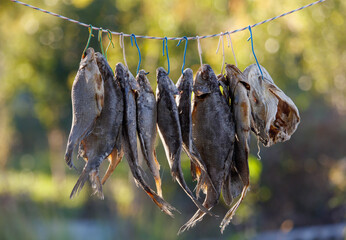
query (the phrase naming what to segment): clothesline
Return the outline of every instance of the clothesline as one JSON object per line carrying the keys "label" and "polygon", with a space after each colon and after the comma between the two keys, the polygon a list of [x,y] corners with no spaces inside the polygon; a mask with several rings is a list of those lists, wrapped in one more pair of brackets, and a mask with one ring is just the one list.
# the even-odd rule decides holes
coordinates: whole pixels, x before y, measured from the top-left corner
{"label": "clothesline", "polygon": [[[12,2],[17,3],[36,10],[49,14],[54,16],[80,25],[89,28],[91,25],[57,14],[37,7],[31,5],[20,1],[15,0],[11,0]],[[257,23],[249,26],[252,28],[257,26],[277,19],[290,14],[320,3],[325,1],[327,0],[319,0],[309,4],[301,7],[282,14],[277,16]],[[201,36],[197,36],[187,37],[187,40],[192,40],[210,38],[227,35],[246,30],[250,27],[248,26],[242,28],[231,31],[226,31],[216,34]],[[181,40],[185,38],[183,37],[159,37],[149,36],[135,35],[136,38],[152,39],[159,40]],[[121,35],[126,37],[130,37],[134,35],[132,34],[123,33],[121,32],[109,31],[110,33],[114,35]],[[92,26],[93,31],[94,30],[98,30],[107,33],[108,31],[107,29],[102,29],[104,28]]]}

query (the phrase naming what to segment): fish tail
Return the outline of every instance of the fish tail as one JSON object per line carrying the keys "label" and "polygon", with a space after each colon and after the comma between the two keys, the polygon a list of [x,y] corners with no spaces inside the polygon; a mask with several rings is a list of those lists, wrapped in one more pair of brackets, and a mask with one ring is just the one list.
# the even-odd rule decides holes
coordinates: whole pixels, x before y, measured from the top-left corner
{"label": "fish tail", "polygon": [[[179,229],[178,234],[178,235],[183,232],[193,227],[200,221],[201,221],[206,213],[198,209],[196,212],[188,222],[187,222]],[[219,195],[218,193],[213,191],[215,190],[211,188],[206,189],[208,190],[206,197],[204,201],[203,206],[209,210],[211,209],[218,203]]]}
{"label": "fish tail", "polygon": [[239,199],[226,214],[222,221],[220,225],[221,231],[222,234],[224,230],[227,225],[229,224],[237,209],[243,200],[246,194],[247,190],[249,186],[250,185],[245,185],[243,189],[241,195]]}
{"label": "fish tail", "polygon": [[74,198],[78,193],[79,195],[79,193],[83,187],[88,178],[89,174],[89,171],[91,170],[87,170],[84,168],[74,187],[70,195],[70,199]]}
{"label": "fish tail", "polygon": [[177,234],[178,235],[179,235],[185,231],[186,231],[195,226],[197,222],[201,221],[203,217],[205,214],[204,212],[199,209],[188,222],[185,223],[179,230]]}
{"label": "fish tail", "polygon": [[99,175],[99,171],[98,169],[94,169],[89,173],[89,177],[93,191],[93,195],[95,195],[99,197],[99,198],[103,200],[104,198],[103,192],[102,190],[102,186]]}
{"label": "fish tail", "polygon": [[172,174],[175,179],[185,192],[191,199],[194,203],[201,211],[210,215],[213,216],[214,214],[212,213],[206,208],[196,199],[191,191],[187,185],[184,179],[182,171],[180,165],[177,170],[174,170],[175,167],[173,165],[172,171],[173,169]]}
{"label": "fish tail", "polygon": [[131,170],[135,179],[136,184],[140,186],[148,195],[153,201],[163,212],[172,217],[174,217],[173,213],[171,212],[175,211],[180,212],[172,206],[162,198],[158,195],[147,185],[142,176],[139,170],[139,166],[135,169],[134,170],[130,163],[131,169]]}

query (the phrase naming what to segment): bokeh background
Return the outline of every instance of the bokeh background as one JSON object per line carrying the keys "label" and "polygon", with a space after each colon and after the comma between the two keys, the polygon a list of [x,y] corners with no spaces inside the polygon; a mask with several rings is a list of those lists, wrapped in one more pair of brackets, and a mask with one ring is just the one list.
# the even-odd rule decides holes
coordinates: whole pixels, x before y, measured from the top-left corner
{"label": "bokeh background", "polygon": [[[220,221],[228,209],[222,200],[213,211],[221,217],[217,219],[207,216],[193,229],[177,237],[177,230],[195,213],[196,207],[171,178],[161,142],[157,139],[157,149],[163,180],[163,193],[166,200],[182,212],[173,219],[160,212],[142,190],[135,186],[126,161],[122,161],[104,188],[104,201],[91,196],[90,186],[86,185],[78,197],[70,201],[69,194],[83,167],[83,160],[75,160],[79,171],[68,169],[64,161],[64,152],[72,118],[71,111],[70,89],[89,33],[86,28],[8,1],[2,0],[0,11],[0,239],[228,239],[269,239],[274,236],[291,236],[299,230],[317,234],[317,238],[298,238],[303,239],[342,239],[345,223],[346,203],[346,94],[346,0],[330,0],[299,12],[259,26],[253,29],[255,50],[259,61],[269,72],[276,83],[298,106],[301,116],[301,123],[290,141],[267,148],[261,147],[261,160],[257,160],[257,143],[252,136],[250,162],[251,188],[233,220],[222,236],[219,231]],[[190,36],[211,34],[244,27],[312,2],[305,0],[262,1],[256,0],[193,0],[189,1],[147,0],[43,0],[28,1],[28,3],[94,25],[120,32],[159,36]],[[153,89],[156,89],[155,71],[158,66],[167,67],[166,57],[162,57],[162,41],[137,39],[142,55],[142,68],[150,72],[149,76]],[[241,70],[255,61],[252,55],[248,30],[231,35],[238,65]],[[217,74],[221,72],[222,54],[215,54],[219,38],[201,40],[204,62],[210,64]],[[179,78],[183,56],[184,44],[176,48],[177,41],[168,41],[171,70],[171,77],[174,82]],[[196,41],[189,41],[185,66],[197,71],[199,64]],[[125,38],[126,56],[131,71],[135,73],[139,56],[135,47],[131,47],[129,38]],[[123,61],[118,36],[113,36],[115,47],[109,47],[108,58],[111,66]],[[190,187],[194,188],[189,171],[189,161],[183,152],[182,159],[185,177]],[[226,63],[234,63],[234,58],[225,38]],[[100,51],[96,32],[89,45]],[[337,238],[325,238],[319,232],[321,228],[332,235],[336,232]],[[147,174],[146,180],[154,186],[147,169],[143,166]],[[102,38],[105,47],[109,42],[105,33]],[[101,175],[109,164],[103,162]]]}

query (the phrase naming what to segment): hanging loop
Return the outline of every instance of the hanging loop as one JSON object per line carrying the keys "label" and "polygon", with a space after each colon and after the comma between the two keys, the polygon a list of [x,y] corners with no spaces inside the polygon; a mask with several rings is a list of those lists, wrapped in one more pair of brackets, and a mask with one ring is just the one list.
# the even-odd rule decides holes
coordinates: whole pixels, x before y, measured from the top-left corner
{"label": "hanging loop", "polygon": [[170,72],[170,64],[168,51],[168,47],[167,44],[168,46],[168,41],[167,37],[164,37],[163,41],[163,45],[162,52],[164,57],[165,53],[165,47],[166,49],[166,54],[168,65],[168,67],[167,76]]}
{"label": "hanging loop", "polygon": [[89,46],[90,41],[92,36],[93,36],[92,32],[93,28],[94,27],[90,24],[88,28],[89,34],[88,40],[86,45],[84,49],[82,54],[82,58],[86,57],[85,56],[85,52]]}
{"label": "hanging loop", "polygon": [[101,27],[98,32],[98,40],[99,42],[102,55],[105,56],[103,48],[102,39],[102,34],[103,30]]}
{"label": "hanging loop", "polygon": [[184,69],[185,65],[186,55],[188,40],[189,39],[185,36],[181,39],[180,39],[177,45],[178,46],[179,46],[182,40],[185,40],[184,56],[183,58],[182,73],[183,74]]}
{"label": "hanging loop", "polygon": [[125,66],[128,68],[127,62],[126,59],[125,49],[124,40],[124,35],[122,31],[119,36],[119,40],[120,48],[122,48],[123,52],[123,57]]}
{"label": "hanging loop", "polygon": [[221,73],[223,76],[225,62],[225,58],[224,45],[224,39],[223,37],[224,35],[222,31],[220,34],[218,45],[216,52],[216,54],[218,53],[220,45],[220,42],[222,42],[222,64]]}
{"label": "hanging loop", "polygon": [[197,41],[198,53],[199,55],[201,67],[203,65],[202,58],[202,51],[200,41],[200,37],[198,36],[196,36]]}
{"label": "hanging loop", "polygon": [[138,74],[141,62],[141,55],[139,47],[137,43],[135,34],[131,34],[130,38],[131,40],[131,46],[133,46],[133,38],[135,43],[135,44],[137,48],[139,57],[139,61],[136,74]]}
{"label": "hanging loop", "polygon": [[256,61],[258,67],[261,74],[263,80],[263,73],[260,67],[259,63],[255,54],[253,43],[253,37],[252,32],[250,24],[248,27],[250,33],[250,37],[249,37],[248,41],[251,40],[251,42],[252,52]]}
{"label": "hanging loop", "polygon": [[112,34],[110,30],[108,28],[107,30],[107,37],[108,35],[109,42],[106,49],[105,54],[106,59],[108,62],[107,55],[108,49],[111,44],[114,49],[114,45],[112,39]]}
{"label": "hanging loop", "polygon": [[228,42],[228,48],[231,46],[232,51],[236,66],[237,67],[238,67],[237,62],[237,61],[234,50],[230,34],[230,32],[229,31],[227,36],[229,37],[227,38]]}

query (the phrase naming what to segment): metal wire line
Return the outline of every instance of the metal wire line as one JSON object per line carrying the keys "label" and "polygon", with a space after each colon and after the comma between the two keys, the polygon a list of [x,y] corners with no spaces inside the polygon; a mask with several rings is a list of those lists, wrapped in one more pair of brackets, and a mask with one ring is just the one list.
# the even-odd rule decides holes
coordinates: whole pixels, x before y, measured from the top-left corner
{"label": "metal wire line", "polygon": [[[23,2],[15,0],[9,0],[11,1],[25,6],[54,16],[80,25],[85,27],[89,27],[90,25],[61,15],[42,9]],[[257,23],[249,26],[252,28],[257,26],[277,19],[290,14],[320,3],[325,1],[327,0],[319,0],[314,2],[296,9],[290,11],[277,16]],[[210,38],[231,34],[246,30],[250,27],[248,26],[242,28],[231,31],[227,31],[220,33],[211,35],[207,35],[198,37],[200,39]],[[166,37],[162,37],[146,36],[136,35],[136,38],[152,39],[159,40],[164,40],[165,38]],[[117,35],[122,35],[126,37],[130,37],[133,35],[120,32],[111,31],[112,34]],[[180,40],[184,39],[184,37],[167,37],[167,40]],[[93,30],[98,30],[107,33],[107,30],[100,27],[96,27],[92,26]],[[194,36],[192,37],[187,37],[188,40],[196,40],[198,36]]]}

